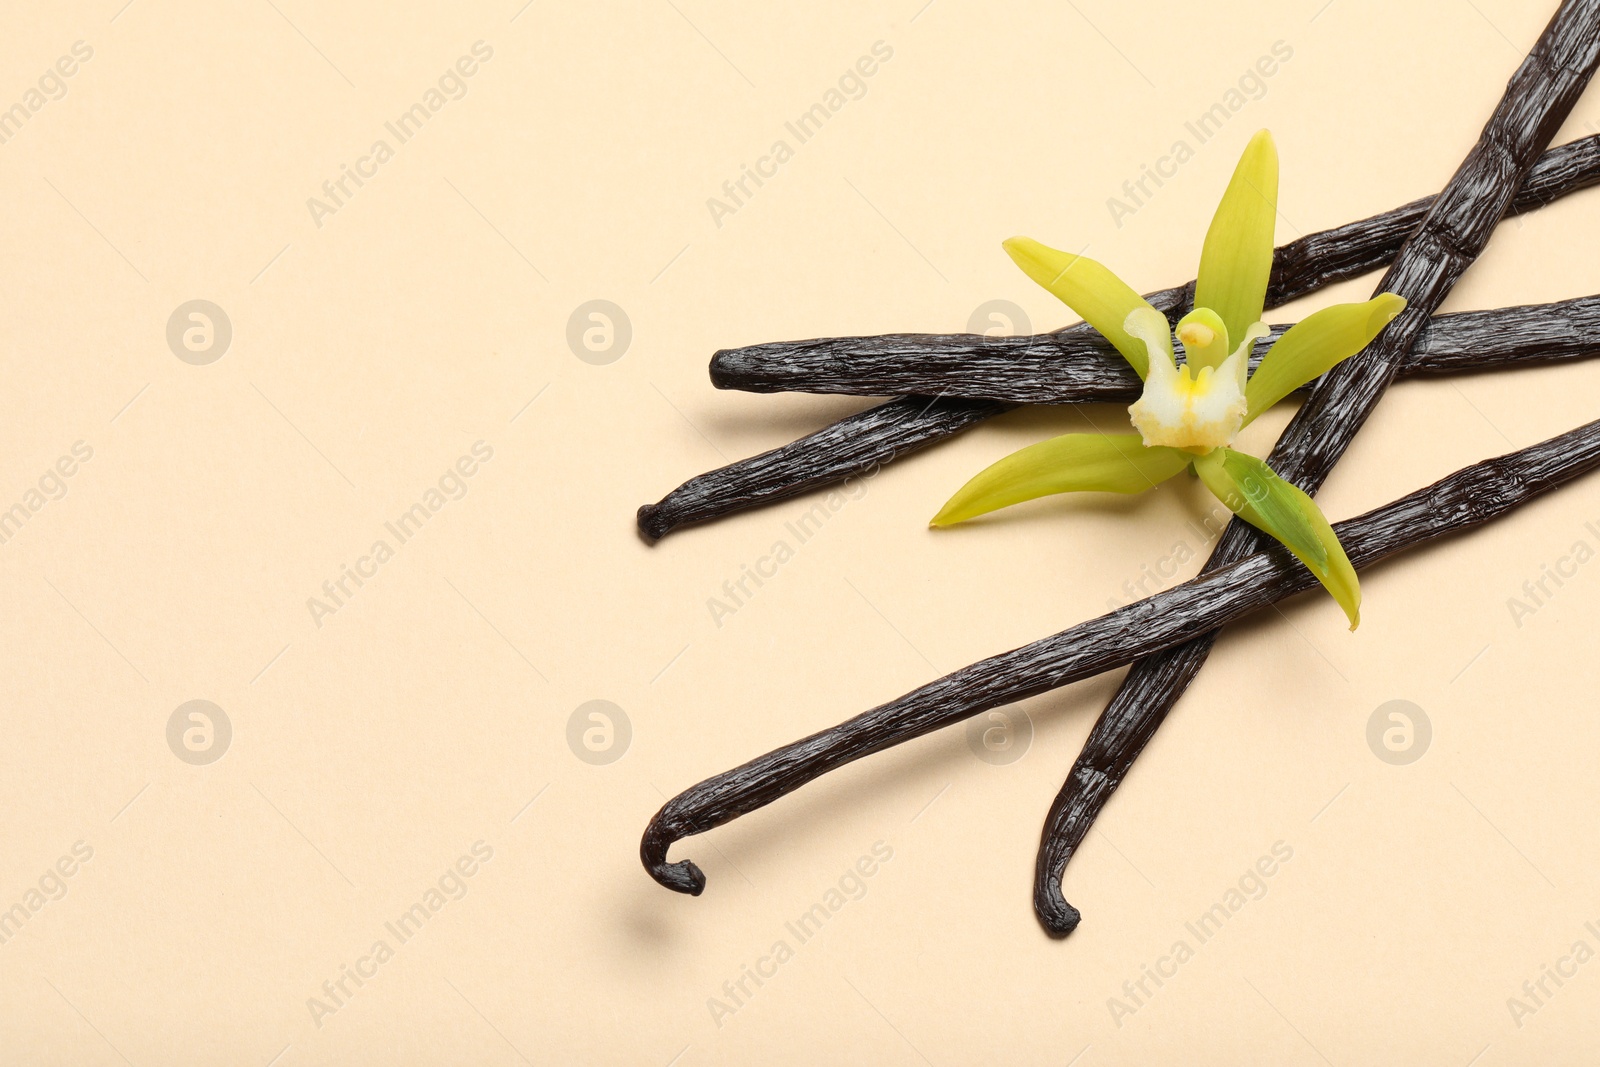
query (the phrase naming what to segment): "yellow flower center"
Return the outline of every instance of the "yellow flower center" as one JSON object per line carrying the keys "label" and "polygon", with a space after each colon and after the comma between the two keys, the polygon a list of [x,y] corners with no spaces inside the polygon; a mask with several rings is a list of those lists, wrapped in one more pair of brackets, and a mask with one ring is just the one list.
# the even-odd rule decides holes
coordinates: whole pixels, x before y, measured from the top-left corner
{"label": "yellow flower center", "polygon": [[1230,444],[1243,424],[1248,408],[1245,390],[1250,352],[1256,339],[1268,331],[1263,323],[1254,324],[1236,349],[1216,363],[1211,362],[1225,352],[1228,339],[1215,316],[1201,308],[1179,325],[1175,336],[1183,343],[1188,360],[1181,366],[1176,364],[1169,325],[1159,313],[1145,307],[1129,315],[1124,330],[1145,343],[1148,355],[1148,372],[1141,396],[1128,411],[1146,446],[1171,446],[1202,454]]}
{"label": "yellow flower center", "polygon": [[1201,322],[1186,322],[1179,325],[1175,332],[1177,339],[1184,344],[1186,350],[1192,348],[1204,348],[1211,345],[1216,337],[1216,331]]}

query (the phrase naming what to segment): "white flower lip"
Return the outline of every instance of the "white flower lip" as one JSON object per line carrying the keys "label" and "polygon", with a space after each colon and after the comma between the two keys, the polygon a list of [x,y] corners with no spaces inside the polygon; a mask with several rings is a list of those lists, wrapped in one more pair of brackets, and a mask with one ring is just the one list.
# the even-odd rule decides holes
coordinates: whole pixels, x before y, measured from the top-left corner
{"label": "white flower lip", "polygon": [[[1257,338],[1267,333],[1265,324],[1254,323],[1238,346],[1219,367],[1201,367],[1197,374],[1188,362],[1179,368],[1173,354],[1171,329],[1163,316],[1140,309],[1128,315],[1124,329],[1145,343],[1149,358],[1149,372],[1140,398],[1129,408],[1130,419],[1148,447],[1167,446],[1202,452],[1229,445],[1242,427],[1248,408],[1245,390],[1249,355]],[[1201,344],[1210,339],[1196,337]]]}

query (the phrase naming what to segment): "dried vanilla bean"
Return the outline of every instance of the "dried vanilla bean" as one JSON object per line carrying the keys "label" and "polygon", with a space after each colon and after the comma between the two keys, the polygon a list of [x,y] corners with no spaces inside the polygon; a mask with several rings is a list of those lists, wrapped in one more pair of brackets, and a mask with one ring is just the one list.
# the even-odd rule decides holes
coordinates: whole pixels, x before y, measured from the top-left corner
{"label": "dried vanilla bean", "polygon": [[943,399],[905,397],[847,417],[797,441],[692,478],[655,505],[640,506],[636,519],[640,531],[652,543],[682,525],[718,518],[857,477],[870,476],[891,460],[1008,409],[1013,405],[991,400]]}
{"label": "dried vanilla bean", "polygon": [[[1316,492],[1390,384],[1431,315],[1485,245],[1514,198],[1516,188],[1577,101],[1600,60],[1600,0],[1565,0],[1517,72],[1478,140],[1376,289],[1406,296],[1410,304],[1366,350],[1329,372],[1294,416],[1269,460],[1274,470],[1309,493]],[[1051,809],[1042,834],[1035,875],[1034,904],[1038,918],[1052,936],[1066,936],[1076,927],[1080,915],[1061,894],[1063,867],[1134,760],[1203,665],[1216,636],[1210,634],[1134,666],[1098,721]],[[1236,519],[1223,534],[1205,569],[1224,567],[1258,549],[1262,542],[1254,530]]]}
{"label": "dried vanilla bean", "polygon": [[[838,766],[984,710],[1011,702],[1111,666],[1126,649],[1107,640],[1130,623],[1151,649],[1164,649],[1220,626],[1230,611],[1267,603],[1274,588],[1308,588],[1314,579],[1276,547],[1226,564],[1182,586],[1056,636],[964,669],[899,699],[714,778],[674,798],[653,819],[641,843],[641,857],[654,878],[677,891],[699,893],[705,877],[691,861],[666,862],[667,848],[685,834],[699,833],[762,806]],[[1600,0],[1566,0],[1511,83],[1482,137],[1398,257],[1380,289],[1399,292],[1412,304],[1369,349],[1327,375],[1294,419],[1274,457],[1278,469],[1303,486],[1318,487],[1398,371],[1429,316],[1486,242],[1538,154],[1573,105],[1600,59]],[[1596,423],[1558,439],[1470,469],[1400,503],[1336,527],[1353,563],[1360,567],[1406,544],[1405,536],[1384,540],[1382,519],[1408,516],[1400,525],[1413,534],[1431,522],[1476,524],[1596,464]],[[1219,553],[1240,533],[1235,523]]]}
{"label": "dried vanilla bean", "polygon": [[[670,889],[698,896],[706,884],[703,872],[690,860],[667,862],[667,850],[683,837],[703,833],[772,802],[833,769],[978,714],[1120,666],[1140,656],[1187,641],[1285,597],[1317,586],[1315,577],[1275,541],[1268,548],[1155,595],[1049,637],[958,670],[897,699],[699,783],[670,800],[651,821],[641,840],[641,859],[653,878]],[[1600,465],[1600,420],[1528,448],[1470,466],[1387,505],[1334,526],[1353,564],[1360,569],[1388,556],[1494,519]]]}
{"label": "dried vanilla bean", "polygon": [[[769,452],[702,474],[638,512],[639,530],[652,541],[683,525],[710,520],[793,497],[887,463],[1011,408],[1001,402],[984,406],[936,395],[899,397]],[[1276,249],[1266,304],[1274,308],[1335,282],[1358,276],[1388,263],[1435,202],[1431,196],[1372,217],[1302,237]],[[1592,135],[1546,152],[1532,170],[1512,206],[1515,214],[1536,210],[1557,199],[1600,182],[1600,135]],[[1193,281],[1146,295],[1146,299],[1175,320],[1192,306]],[[1057,332],[1092,336],[1093,330],[1079,323]]]}
{"label": "dried vanilla bean", "polygon": [[[1020,337],[893,335],[854,339],[858,344],[846,346],[833,342],[780,342],[721,352],[712,361],[712,380],[718,387],[760,392],[789,391],[867,396],[909,394],[998,400],[1019,404],[1056,404],[1080,402],[1134,402],[1143,384],[1124,358],[1101,335],[1069,332]],[[1401,373],[1409,374],[1492,369],[1511,364],[1591,357],[1600,352],[1600,297],[1591,296],[1561,302],[1437,316],[1428,324]],[[1255,345],[1252,368],[1290,326],[1280,324]]]}

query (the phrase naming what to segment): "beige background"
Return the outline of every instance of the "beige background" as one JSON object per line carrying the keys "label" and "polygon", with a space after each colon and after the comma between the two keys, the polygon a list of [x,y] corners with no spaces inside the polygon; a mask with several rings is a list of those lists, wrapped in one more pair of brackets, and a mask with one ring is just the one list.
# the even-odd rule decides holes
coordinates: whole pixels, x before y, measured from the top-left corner
{"label": "beige background", "polygon": [[[632,512],[697,471],[779,444],[863,403],[714,392],[704,366],[716,347],[829,333],[960,330],[985,300],[1013,300],[1041,330],[1071,317],[1006,261],[997,242],[1017,232],[1097,256],[1144,290],[1191,277],[1206,219],[1249,132],[1272,127],[1283,155],[1281,241],[1437,190],[1458,163],[1553,4],[1497,0],[969,4],[943,0],[792,7],[672,0],[617,4],[110,0],[8,6],[0,39],[0,107],[11,106],[81,40],[94,54],[0,149],[3,342],[0,509],[19,503],[78,441],[93,453],[0,549],[6,735],[0,758],[0,908],[42,904],[0,948],[0,1058],[8,1063],[143,1064],[1000,1062],[1571,1063],[1600,1036],[1600,963],[1587,963],[1519,1026],[1506,1003],[1600,922],[1600,868],[1592,844],[1600,569],[1587,566],[1518,627],[1506,603],[1600,519],[1600,482],[1585,481],[1491,528],[1370,572],[1359,633],[1321,596],[1235,628],[1090,837],[1067,882],[1085,922],[1065,943],[1042,935],[1028,900],[1042,814],[1118,675],[1027,702],[1035,736],[1020,761],[991,766],[954,729],[859,764],[686,847],[711,878],[700,900],[664,892],[638,866],[638,834],[667,794],[963,664],[1092,615],[1191,532],[1207,501],[1191,486],[1128,502],[1052,501],[937,536],[923,522],[967,475],[1021,444],[1119,412],[1021,412],[886,470],[720,627],[706,604],[814,501],[795,501],[643,546]],[[1600,364],[1397,385],[1321,495],[1336,519],[1596,416]],[[1454,310],[1562,298],[1600,290],[1598,192],[1505,226],[1449,304]],[[1280,40],[1294,56],[1139,212],[1116,226],[1105,204]],[[720,227],[705,204],[880,40],[894,51],[865,88]],[[493,58],[320,227],[307,205],[480,40]],[[480,440],[493,458],[335,613],[315,621],[307,605]],[[1118,1020],[1108,1005],[1279,841],[1293,858],[1139,1010]],[[1424,708],[1434,735],[1422,760],[1391,767],[1367,747],[1368,717],[1395,698]],[[567,348],[567,318],[591,298],[624,308],[633,340],[617,362],[591,366]],[[167,347],[167,318],[192,298],[220,305],[234,334],[220,360],[190,366]],[[168,718],[196,698],[223,708],[233,735],[221,760],[194,767],[168,748]],[[591,766],[567,746],[568,717],[595,698],[623,708],[633,735],[620,760]],[[893,855],[808,944],[785,930],[880,841]],[[480,841],[493,855],[408,943],[385,930]],[[730,1016],[710,1002],[782,939],[795,954]],[[331,1014],[307,1005],[384,939],[393,954]],[[1600,129],[1592,92],[1559,139]],[[1275,317],[1369,292],[1368,278]],[[1258,424],[1245,445],[1264,452],[1283,416]]]}

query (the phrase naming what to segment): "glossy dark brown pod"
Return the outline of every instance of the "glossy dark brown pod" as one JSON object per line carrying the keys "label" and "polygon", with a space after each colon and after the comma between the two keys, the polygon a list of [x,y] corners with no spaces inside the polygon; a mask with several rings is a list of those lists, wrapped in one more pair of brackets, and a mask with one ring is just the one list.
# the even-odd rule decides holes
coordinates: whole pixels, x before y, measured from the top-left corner
{"label": "glossy dark brown pod", "polygon": [[[1368,352],[1325,378],[1295,422],[1314,409],[1342,402],[1351,424],[1343,429],[1347,444],[1397,370],[1425,320],[1480,249],[1538,150],[1526,151],[1529,138],[1549,138],[1591,74],[1597,59],[1595,3],[1567,0],[1517,75],[1479,142],[1381,287],[1412,296],[1412,306]],[[964,716],[1072,680],[1074,670],[1053,662],[1049,639],[950,675],[924,689],[697,786],[669,802],[646,831],[640,852],[653,877],[679,891],[699,892],[705,878],[691,862],[666,863],[670,842],[687,833],[698,833],[772,801],[831,768],[914,737]],[[1467,510],[1542,492],[1556,481],[1554,470],[1506,469],[1491,484],[1468,486]],[[1290,456],[1303,456],[1318,485],[1343,447],[1327,459],[1314,448],[1340,429],[1312,423],[1309,449],[1286,437]],[[1170,635],[1172,602],[1150,609],[1166,593],[1114,614],[1136,621],[1145,634]],[[1425,501],[1419,521],[1445,514],[1446,500]],[[1558,459],[1575,460],[1578,441],[1557,439]],[[1358,521],[1338,527],[1349,548],[1363,533]],[[972,698],[978,705],[958,714],[939,703]],[[1349,553],[1358,565],[1376,558],[1364,542]],[[1183,587],[1231,576],[1238,561]],[[1591,436],[1581,457],[1587,470],[1594,462]],[[1077,914],[1066,908],[1067,929],[1076,924]],[[1290,568],[1308,586],[1310,574]],[[1151,647],[1173,647],[1164,637]]]}
{"label": "glossy dark brown pod", "polygon": [[[638,508],[637,521],[641,534],[651,542],[682,526],[708,521],[786,499],[839,482],[947,438],[1012,406],[1001,402],[979,408],[969,401],[935,395],[894,398],[774,450],[696,476],[655,503]],[[1372,217],[1304,236],[1276,249],[1266,306],[1275,307],[1336,282],[1364,274],[1389,262],[1435,201],[1428,197]],[[1600,135],[1592,135],[1546,152],[1527,178],[1512,207],[1515,212],[1529,212],[1600,181]],[[1171,317],[1180,317],[1192,305],[1193,281],[1146,295],[1146,299]],[[1079,323],[1058,333],[1092,335],[1093,330]]]}
{"label": "glossy dark brown pod", "polygon": [[[667,862],[667,850],[681,838],[705,832],[773,802],[833,769],[996,707],[1022,700],[1185,642],[1276,601],[1316,586],[1316,579],[1284,549],[1275,544],[1160,593],[1025,646],[970,665],[885,704],[697,784],[670,800],[650,822],[641,841],[641,860],[653,878],[670,889],[698,896],[706,884],[703,872],[690,860]],[[1600,420],[1531,447],[1473,465],[1383,507],[1334,525],[1339,538],[1356,568],[1498,517],[1600,465]],[[1076,912],[1069,908],[1062,925],[1076,926]]]}
{"label": "glossy dark brown pod", "polygon": [[905,397],[849,416],[795,442],[692,478],[656,504],[640,506],[635,520],[642,535],[652,543],[682,525],[718,518],[855,478],[874,475],[884,464],[1013,407],[998,401]]}
{"label": "glossy dark brown pod", "polygon": [[[1545,145],[1566,118],[1600,63],[1600,0],[1565,0],[1515,74],[1478,140],[1375,290],[1400,293],[1409,305],[1367,349],[1326,374],[1286,428],[1269,460],[1274,471],[1314,495],[1409,356],[1431,315],[1486,244]],[[1062,869],[1139,754],[1204,664],[1215,637],[1208,635],[1135,664],[1096,724],[1047,816],[1036,864],[1034,895],[1035,912],[1051,936],[1066,936],[1077,926],[1079,914],[1062,896]],[[1224,568],[1258,550],[1265,540],[1252,528],[1235,519],[1224,532],[1205,569]]]}
{"label": "glossy dark brown pod", "polygon": [[[712,363],[712,381],[721,388],[876,396],[904,393],[1034,404],[1093,402],[1130,403],[1138,398],[1143,383],[1118,351],[1099,334],[1059,333],[1010,338],[957,335],[934,338],[941,343],[922,349],[925,335],[890,335],[859,339],[863,344],[844,351],[830,343],[784,342],[719,353]],[[1600,297],[1590,296],[1561,302],[1437,316],[1427,324],[1401,373],[1420,374],[1496,368],[1522,363],[1591,357],[1600,352]],[[1278,325],[1255,345],[1252,368],[1290,326]]]}

